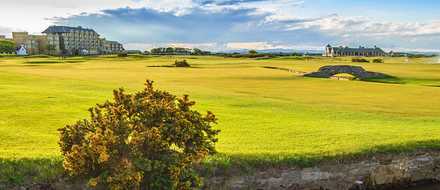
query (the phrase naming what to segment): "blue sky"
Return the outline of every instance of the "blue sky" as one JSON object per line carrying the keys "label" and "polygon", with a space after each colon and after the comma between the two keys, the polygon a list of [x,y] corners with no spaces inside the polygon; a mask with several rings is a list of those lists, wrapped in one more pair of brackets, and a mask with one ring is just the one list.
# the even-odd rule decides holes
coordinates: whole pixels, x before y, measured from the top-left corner
{"label": "blue sky", "polygon": [[[195,47],[215,51],[237,49],[273,49],[277,48],[294,49],[322,49],[325,44],[356,46],[370,46],[377,45],[386,49],[399,51],[406,50],[433,51],[440,51],[440,14],[437,13],[440,8],[440,1],[430,0],[279,0],[91,0],[61,1],[41,0],[37,3],[33,0],[23,0],[19,3],[10,1],[3,3],[0,9],[0,34],[8,34],[12,31],[23,30],[33,33],[39,33],[46,27],[53,24],[60,24],[93,28],[108,39],[121,41],[128,49],[148,49],[152,47],[172,45],[176,46]],[[6,15],[17,15],[17,10],[24,14],[11,18]]]}
{"label": "blue sky", "polygon": [[307,17],[316,17],[335,13],[346,16],[365,16],[384,21],[393,21],[406,22],[410,21],[415,22],[420,22],[426,20],[435,20],[440,18],[440,15],[437,13],[440,7],[440,1],[434,0],[419,0],[421,1],[413,0],[314,0],[310,1],[305,1],[302,7],[301,14]]}

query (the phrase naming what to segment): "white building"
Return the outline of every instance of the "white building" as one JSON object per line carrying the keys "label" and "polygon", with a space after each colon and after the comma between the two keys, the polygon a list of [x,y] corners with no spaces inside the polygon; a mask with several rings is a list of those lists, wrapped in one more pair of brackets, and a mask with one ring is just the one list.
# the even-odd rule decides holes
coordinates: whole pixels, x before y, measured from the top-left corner
{"label": "white building", "polygon": [[25,49],[24,45],[22,45],[17,49],[16,54],[20,56],[24,56],[28,55],[26,48]]}

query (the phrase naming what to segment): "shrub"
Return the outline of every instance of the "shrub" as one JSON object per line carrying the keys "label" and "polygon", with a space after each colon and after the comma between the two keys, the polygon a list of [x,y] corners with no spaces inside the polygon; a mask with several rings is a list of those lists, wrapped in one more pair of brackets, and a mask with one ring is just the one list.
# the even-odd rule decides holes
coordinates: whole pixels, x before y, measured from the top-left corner
{"label": "shrub", "polygon": [[175,66],[178,67],[190,67],[189,63],[185,60],[181,61],[177,61],[176,59],[175,64]]}
{"label": "shrub", "polygon": [[250,54],[257,54],[259,53],[255,50],[251,50],[247,53]]}
{"label": "shrub", "polygon": [[128,57],[128,54],[125,52],[121,53],[118,53],[118,57]]}
{"label": "shrub", "polygon": [[375,60],[374,58],[372,62],[375,63],[384,63],[383,59],[376,58]]}
{"label": "shrub", "polygon": [[353,57],[352,62],[363,62],[368,63],[370,62],[366,59],[362,58],[354,58]]}
{"label": "shrub", "polygon": [[114,90],[114,102],[108,101],[89,110],[91,115],[90,120],[82,120],[72,125],[68,125],[59,130],[61,134],[59,143],[64,157],[63,167],[70,176],[83,177],[89,180],[89,186],[97,188],[112,189],[190,189],[199,187],[202,183],[192,168],[208,155],[215,153],[214,145],[217,141],[216,136],[219,131],[211,128],[216,121],[215,117],[210,111],[205,116],[190,108],[196,103],[189,100],[187,95],[179,98],[167,92],[155,90],[152,81],[147,81],[144,90],[133,94],[126,94],[123,89]]}
{"label": "shrub", "polygon": [[14,53],[15,51],[15,46],[16,46],[15,42],[7,40],[0,40],[0,53]]}

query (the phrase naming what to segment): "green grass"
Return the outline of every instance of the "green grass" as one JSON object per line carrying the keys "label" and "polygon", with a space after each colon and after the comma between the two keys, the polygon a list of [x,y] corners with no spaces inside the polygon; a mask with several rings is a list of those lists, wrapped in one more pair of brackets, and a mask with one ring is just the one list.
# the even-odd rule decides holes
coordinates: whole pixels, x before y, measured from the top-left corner
{"label": "green grass", "polygon": [[[146,79],[153,79],[158,88],[170,91],[177,95],[189,94],[198,103],[195,109],[212,111],[219,117],[219,124],[215,127],[221,130],[217,147],[219,155],[209,158],[205,164],[222,167],[240,166],[247,167],[257,167],[261,165],[307,165],[322,160],[385,152],[413,151],[422,148],[438,149],[440,144],[440,72],[440,65],[433,59],[424,58],[410,59],[408,64],[404,58],[384,58],[385,64],[369,63],[352,63],[350,58],[308,58],[286,57],[260,60],[254,59],[211,57],[130,56],[125,58],[113,56],[79,57],[61,60],[55,57],[36,57],[32,58],[12,57],[0,57],[0,160],[0,164],[13,163],[20,165],[24,162],[44,168],[54,163],[41,164],[42,160],[60,160],[57,129],[77,120],[88,117],[87,108],[111,98],[112,89],[123,87],[131,91],[140,90]],[[330,64],[346,64],[363,66],[367,70],[385,73],[397,78],[369,82],[359,81],[342,81],[327,79],[303,78],[284,70],[263,68],[268,67],[284,68],[308,72],[317,70],[321,66]],[[176,59],[187,59],[194,68],[166,68],[149,66],[171,65]],[[20,177],[9,181],[20,182]],[[0,176],[8,176],[0,171]]]}

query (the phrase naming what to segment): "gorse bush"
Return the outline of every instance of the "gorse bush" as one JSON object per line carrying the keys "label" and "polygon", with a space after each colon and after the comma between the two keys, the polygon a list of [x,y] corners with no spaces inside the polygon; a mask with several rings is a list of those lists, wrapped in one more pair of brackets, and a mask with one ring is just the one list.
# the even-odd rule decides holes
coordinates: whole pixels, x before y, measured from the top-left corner
{"label": "gorse bush", "polygon": [[376,58],[378,59],[373,59],[373,61],[371,62],[376,63],[384,63],[383,59],[382,59]]}
{"label": "gorse bush", "polygon": [[353,57],[352,62],[362,62],[369,63],[369,60],[362,58],[354,58]]}
{"label": "gorse bush", "polygon": [[128,53],[124,52],[120,53],[118,53],[117,56],[120,57],[128,57]]}
{"label": "gorse bush", "polygon": [[212,129],[212,125],[217,121],[213,113],[209,112],[205,115],[190,109],[196,103],[189,100],[187,95],[179,98],[167,92],[155,90],[152,81],[147,81],[144,90],[133,94],[126,94],[123,89],[115,90],[113,102],[108,101],[89,110],[91,115],[90,120],[82,120],[73,125],[69,125],[59,130],[61,134],[60,144],[64,160],[63,165],[67,173],[71,176],[84,177],[89,180],[89,187],[101,189],[144,189],[149,190],[172,189],[184,190],[200,187],[201,181],[192,168],[208,155],[215,153],[214,145],[217,141],[216,136],[220,131]]}
{"label": "gorse bush", "polygon": [[178,67],[190,67],[190,65],[186,60],[178,61],[176,59],[175,64],[175,66]]}

